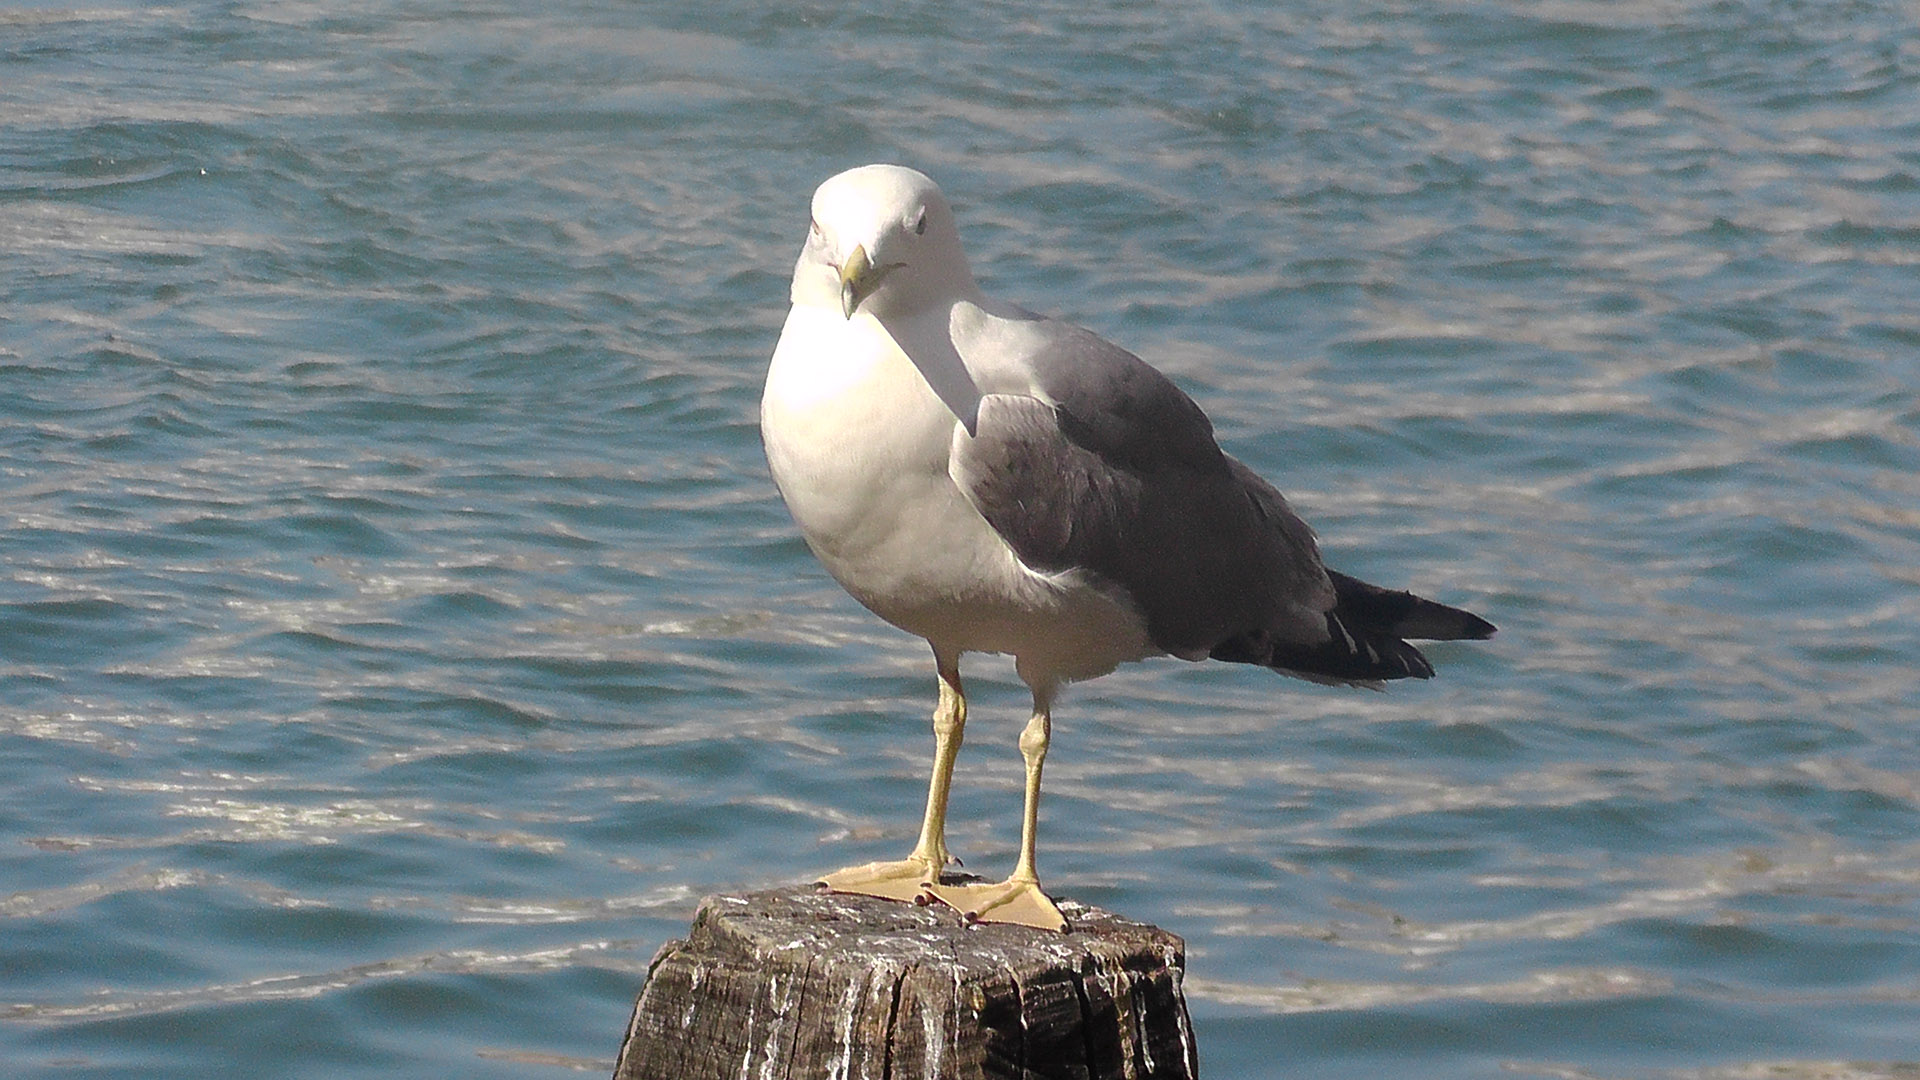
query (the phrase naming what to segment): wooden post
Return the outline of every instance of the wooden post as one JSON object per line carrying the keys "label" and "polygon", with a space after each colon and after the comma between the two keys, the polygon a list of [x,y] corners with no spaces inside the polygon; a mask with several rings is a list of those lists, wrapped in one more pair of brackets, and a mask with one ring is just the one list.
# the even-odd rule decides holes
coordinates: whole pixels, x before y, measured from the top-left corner
{"label": "wooden post", "polygon": [[653,959],[617,1061],[613,1080],[1001,1080],[1192,1080],[1197,1074],[1196,1054],[1182,989],[1184,943],[1163,930],[1068,901],[1059,902],[1072,927],[1065,935],[1006,925],[967,926],[951,909],[822,892],[806,886],[704,900],[686,940],[669,942]]}

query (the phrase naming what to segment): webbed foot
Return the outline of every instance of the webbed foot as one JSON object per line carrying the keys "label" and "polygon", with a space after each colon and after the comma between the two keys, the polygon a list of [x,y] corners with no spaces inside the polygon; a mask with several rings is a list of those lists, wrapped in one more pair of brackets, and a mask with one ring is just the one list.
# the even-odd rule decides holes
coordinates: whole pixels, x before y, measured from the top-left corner
{"label": "webbed foot", "polygon": [[931,884],[925,889],[932,897],[961,913],[970,922],[1014,924],[1055,932],[1066,932],[1069,924],[1058,908],[1041,890],[1037,881],[1013,878],[997,884]]}

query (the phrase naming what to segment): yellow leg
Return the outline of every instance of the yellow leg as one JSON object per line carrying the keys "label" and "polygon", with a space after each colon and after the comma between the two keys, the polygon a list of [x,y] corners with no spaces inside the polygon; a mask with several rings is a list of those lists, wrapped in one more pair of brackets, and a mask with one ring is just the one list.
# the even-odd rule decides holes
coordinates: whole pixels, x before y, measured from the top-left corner
{"label": "yellow leg", "polygon": [[957,658],[936,654],[940,694],[932,725],[936,742],[933,769],[922,829],[916,846],[906,860],[871,863],[835,871],[821,880],[830,891],[866,895],[906,901],[922,901],[928,898],[928,886],[938,882],[940,873],[951,860],[944,842],[944,826],[954,764],[963,739],[967,707],[960,681]]}
{"label": "yellow leg", "polygon": [[1038,811],[1042,768],[1050,740],[1050,693],[1035,692],[1035,712],[1018,740],[1026,766],[1026,777],[1021,849],[1013,874],[1001,884],[935,885],[928,889],[933,897],[961,912],[970,921],[1023,925],[1051,931],[1066,931],[1068,922],[1039,886],[1036,858]]}

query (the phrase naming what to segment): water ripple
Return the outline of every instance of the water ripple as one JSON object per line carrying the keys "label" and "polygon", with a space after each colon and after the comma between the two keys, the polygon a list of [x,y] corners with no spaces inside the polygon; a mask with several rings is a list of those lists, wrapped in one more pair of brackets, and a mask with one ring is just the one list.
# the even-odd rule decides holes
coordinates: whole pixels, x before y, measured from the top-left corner
{"label": "water ripple", "polygon": [[[188,1078],[218,1060],[254,1075],[503,1075],[606,1068],[648,956],[709,892],[787,882],[909,846],[925,794],[933,684],[926,647],[873,621],[823,576],[766,480],[755,409],[812,183],[846,165],[887,158],[925,166],[951,190],[988,289],[1085,323],[1162,366],[1205,406],[1229,450],[1281,484],[1340,568],[1484,610],[1503,630],[1484,646],[1434,645],[1438,681],[1360,696],[1173,660],[1141,665],[1063,694],[1049,763],[1041,858],[1053,888],[1184,933],[1197,1031],[1210,1074],[1364,1076],[1734,1077],[1910,1076],[1920,865],[1911,672],[1920,664],[1920,333],[1910,277],[1920,254],[1920,71],[1911,14],[1895,4],[1615,3],[1214,5],[1173,18],[1143,5],[534,7],[430,0],[403,9],[304,3],[0,10],[9,80],[0,152],[0,383],[0,856],[9,1068],[31,1078],[95,1068]],[[1025,693],[1006,661],[969,658],[972,713],[949,825],[970,870],[1000,870],[1017,850]]]}

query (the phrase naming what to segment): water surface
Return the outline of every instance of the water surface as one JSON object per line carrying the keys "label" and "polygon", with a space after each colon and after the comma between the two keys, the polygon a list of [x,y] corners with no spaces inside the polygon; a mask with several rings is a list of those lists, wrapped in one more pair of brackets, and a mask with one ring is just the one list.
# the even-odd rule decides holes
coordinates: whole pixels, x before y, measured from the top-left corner
{"label": "water surface", "polygon": [[[608,1070],[647,960],[709,893],[789,882],[909,847],[923,797],[933,680],[926,648],[860,611],[809,558],[765,474],[756,400],[814,183],[846,166],[888,159],[927,169],[952,193],[977,272],[991,292],[1086,324],[1163,367],[1209,411],[1226,446],[1288,491],[1340,568],[1474,608],[1503,627],[1494,643],[1433,647],[1441,679],[1380,694],[1326,690],[1245,669],[1156,661],[1068,691],[1057,710],[1041,843],[1050,888],[1184,934],[1202,1066],[1210,1077],[1859,1078],[1920,1070],[1920,313],[1920,29],[1904,4],[1482,3],[703,5],[422,1],[0,8],[0,1071],[11,1077],[533,1077]],[[968,664],[975,705],[953,808],[952,843],[973,869],[1010,865],[1018,837],[1020,686],[1003,659]]]}

